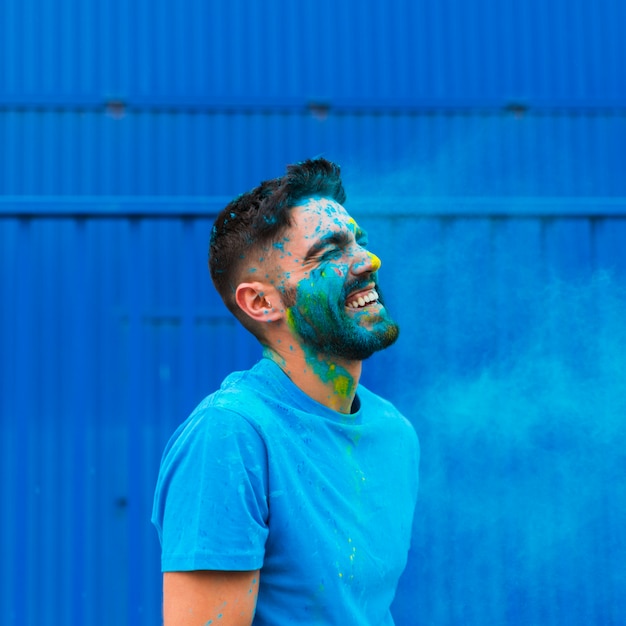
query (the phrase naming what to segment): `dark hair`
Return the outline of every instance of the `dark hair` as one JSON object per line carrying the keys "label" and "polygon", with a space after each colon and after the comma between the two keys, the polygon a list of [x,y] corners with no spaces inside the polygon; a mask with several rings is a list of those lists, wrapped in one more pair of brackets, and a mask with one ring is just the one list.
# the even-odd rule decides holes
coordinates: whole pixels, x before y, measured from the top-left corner
{"label": "dark hair", "polygon": [[322,158],[316,158],[288,166],[284,176],[264,181],[257,187],[233,200],[217,216],[211,234],[209,253],[209,270],[215,287],[231,312],[250,330],[248,321],[235,302],[235,290],[242,276],[243,266],[248,253],[272,246],[291,224],[291,209],[303,198],[314,196],[328,197],[343,205],[346,196],[341,179],[339,165]]}

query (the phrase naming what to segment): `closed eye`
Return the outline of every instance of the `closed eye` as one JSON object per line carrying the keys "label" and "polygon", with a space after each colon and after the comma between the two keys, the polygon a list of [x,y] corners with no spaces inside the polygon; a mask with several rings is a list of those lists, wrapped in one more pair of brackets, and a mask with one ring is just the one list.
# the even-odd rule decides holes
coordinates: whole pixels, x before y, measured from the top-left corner
{"label": "closed eye", "polygon": [[325,257],[333,256],[342,253],[345,249],[346,245],[333,245],[325,248],[322,252],[322,256]]}
{"label": "closed eye", "polygon": [[307,252],[304,258],[305,263],[317,258],[328,258],[336,254],[339,254],[343,248],[350,244],[350,238],[347,234],[340,232],[331,233],[318,241],[311,246]]}

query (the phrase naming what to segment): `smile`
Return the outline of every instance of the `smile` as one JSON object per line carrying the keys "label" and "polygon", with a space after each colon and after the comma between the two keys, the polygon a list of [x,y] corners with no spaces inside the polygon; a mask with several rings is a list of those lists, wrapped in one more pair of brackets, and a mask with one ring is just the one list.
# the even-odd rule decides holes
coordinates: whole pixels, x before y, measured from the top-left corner
{"label": "smile", "polygon": [[356,297],[352,300],[346,303],[348,308],[357,309],[362,308],[368,305],[378,301],[379,296],[376,290],[372,289],[363,295]]}

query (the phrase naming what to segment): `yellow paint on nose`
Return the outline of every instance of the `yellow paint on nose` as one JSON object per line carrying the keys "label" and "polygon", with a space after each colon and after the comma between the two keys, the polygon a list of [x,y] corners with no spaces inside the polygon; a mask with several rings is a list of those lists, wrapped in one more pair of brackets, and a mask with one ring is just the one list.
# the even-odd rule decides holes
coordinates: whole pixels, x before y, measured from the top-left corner
{"label": "yellow paint on nose", "polygon": [[368,251],[368,254],[370,258],[373,267],[373,271],[377,271],[381,267],[382,263],[380,258],[374,254]]}

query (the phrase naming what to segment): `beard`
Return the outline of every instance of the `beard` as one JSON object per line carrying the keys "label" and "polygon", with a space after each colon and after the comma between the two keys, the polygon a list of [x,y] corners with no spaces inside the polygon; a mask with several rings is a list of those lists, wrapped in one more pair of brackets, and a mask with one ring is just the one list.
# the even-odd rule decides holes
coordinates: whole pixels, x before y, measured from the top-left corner
{"label": "beard", "polygon": [[392,320],[383,304],[382,296],[377,286],[380,307],[374,312],[366,309],[348,313],[345,309],[345,297],[359,287],[352,285],[345,293],[343,298],[336,299],[321,291],[312,292],[289,286],[284,288],[283,301],[288,310],[290,326],[301,340],[303,346],[323,355],[349,360],[365,360],[376,352],[393,344],[399,336],[399,326]]}

